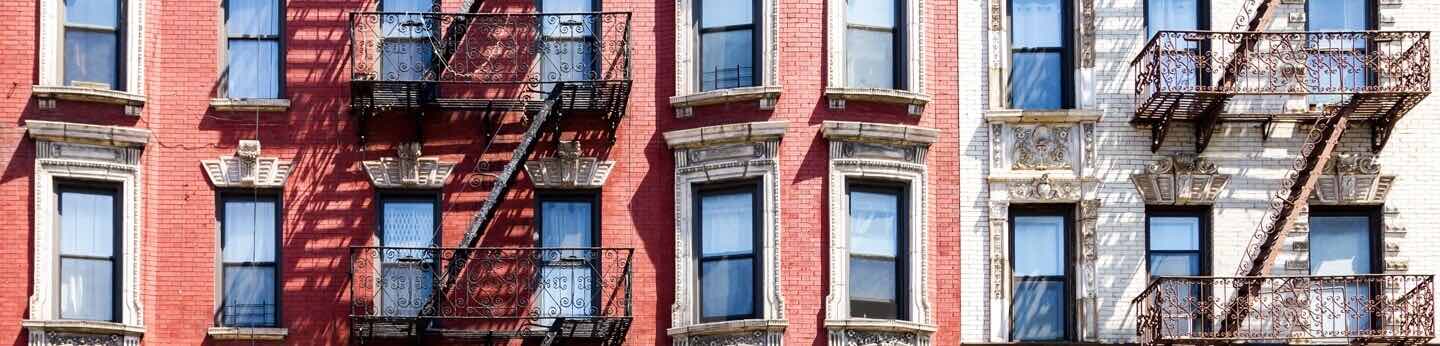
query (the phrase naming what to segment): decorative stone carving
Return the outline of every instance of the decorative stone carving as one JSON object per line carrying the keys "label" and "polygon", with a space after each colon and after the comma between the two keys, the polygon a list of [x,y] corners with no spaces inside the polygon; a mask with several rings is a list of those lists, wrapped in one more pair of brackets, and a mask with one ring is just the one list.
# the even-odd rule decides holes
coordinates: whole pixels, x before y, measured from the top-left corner
{"label": "decorative stone carving", "polygon": [[212,184],[219,188],[246,187],[271,188],[282,188],[293,167],[292,162],[274,157],[261,157],[261,142],[254,140],[241,140],[234,155],[221,157],[215,160],[203,160],[202,164]]}
{"label": "decorative stone carving", "polygon": [[1012,169],[1021,170],[1036,170],[1071,169],[1070,155],[1071,127],[1066,125],[1036,125],[1034,126],[1018,126],[1014,128],[1014,137],[1013,146],[1014,160],[1012,164]]}
{"label": "decorative stone carving", "polygon": [[1013,181],[1008,183],[1011,200],[1044,201],[1052,201],[1075,200],[1079,199],[1081,190],[1078,182],[1072,181],[1053,181],[1047,173],[1027,181]]}
{"label": "decorative stone carving", "polygon": [[924,343],[920,342],[921,337],[915,333],[880,331],[852,330],[848,330],[844,332],[842,343],[832,343],[832,345],[858,346],[914,346],[929,345],[928,340]]}
{"label": "decorative stone carving", "polygon": [[1082,295],[1079,300],[1080,323],[1078,324],[1082,341],[1098,341],[1099,322],[1098,309],[1098,225],[1100,201],[1096,199],[1081,200],[1079,204],[1080,213],[1079,226],[1081,255],[1078,262]]}
{"label": "decorative stone carving", "polygon": [[737,333],[719,334],[698,335],[681,338],[676,343],[677,345],[692,346],[778,346],[781,344],[783,335],[776,331],[758,330]]}
{"label": "decorative stone carving", "polygon": [[1230,181],[1231,175],[1219,174],[1215,164],[1202,157],[1191,155],[1175,155],[1159,159],[1146,168],[1145,173],[1132,175],[1131,181],[1147,204],[1161,205],[1212,204]]}
{"label": "decorative stone carving", "polygon": [[1309,200],[1313,204],[1379,204],[1384,202],[1394,183],[1396,175],[1380,175],[1380,167],[1377,157],[1370,153],[1336,153],[1321,173]]}
{"label": "decorative stone carving", "polygon": [[989,251],[988,255],[989,287],[988,313],[985,321],[990,340],[997,342],[1004,340],[1008,341],[1008,322],[1009,308],[1008,299],[1009,291],[1007,287],[1009,271],[1008,266],[1008,237],[1009,203],[1006,201],[990,200],[988,211],[988,225]]}
{"label": "decorative stone carving", "polygon": [[989,0],[989,27],[991,31],[1000,31],[1004,30],[1004,24],[1005,14],[1002,5],[1005,1],[995,0]]}
{"label": "decorative stone carving", "polygon": [[1078,0],[1080,4],[1079,29],[1080,43],[1080,68],[1093,68],[1095,59],[1096,24],[1095,5],[1095,0]]}
{"label": "decorative stone carving", "polygon": [[580,156],[580,144],[576,142],[565,142],[560,144],[556,156],[527,162],[525,168],[532,182],[536,188],[549,189],[585,189],[602,187],[615,165],[615,161],[601,161],[597,158]]}
{"label": "decorative stone carving", "polygon": [[397,146],[397,157],[386,157],[375,160],[364,161],[362,164],[370,178],[375,188],[396,189],[441,189],[456,164],[452,162],[442,162],[438,158],[428,157],[422,157],[421,147],[420,143],[404,143]]}

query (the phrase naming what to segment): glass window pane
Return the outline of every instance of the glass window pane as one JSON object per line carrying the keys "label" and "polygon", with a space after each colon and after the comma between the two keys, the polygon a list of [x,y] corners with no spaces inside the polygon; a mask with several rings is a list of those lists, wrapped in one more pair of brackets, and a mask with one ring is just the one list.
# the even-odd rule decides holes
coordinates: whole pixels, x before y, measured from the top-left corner
{"label": "glass window pane", "polygon": [[1318,275],[1372,274],[1371,257],[1370,219],[1362,216],[1344,217],[1312,216],[1310,220],[1309,242],[1310,246],[1310,275]]}
{"label": "glass window pane", "polygon": [[278,86],[279,68],[278,58],[279,52],[279,43],[275,41],[263,40],[229,40],[229,68],[227,73],[228,87],[228,98],[279,98]]}
{"label": "glass window pane", "polygon": [[1014,220],[1014,276],[1065,276],[1065,231],[1064,218],[1059,216],[1016,216]]}
{"label": "glass window pane", "polygon": [[383,42],[381,61],[382,69],[382,80],[419,81],[425,80],[431,64],[433,51],[429,42],[425,40],[399,39],[388,39]]}
{"label": "glass window pane", "polygon": [[1200,250],[1200,218],[1192,216],[1168,217],[1149,217],[1149,245],[1151,250]]}
{"label": "glass window pane", "polygon": [[1011,0],[1012,12],[1011,38],[1012,48],[1026,48],[1059,47],[1063,46],[1063,35],[1069,33],[1061,27],[1064,25],[1063,4],[1061,0]]}
{"label": "glass window pane", "polygon": [[890,319],[896,318],[898,312],[896,263],[894,259],[886,259],[866,258],[851,256],[849,263],[849,291],[852,316],[873,318]]}
{"label": "glass window pane", "polygon": [[895,88],[895,69],[894,44],[895,34],[891,32],[851,28],[846,31],[846,68],[847,86],[862,88]]}
{"label": "glass window pane", "polygon": [[543,42],[544,55],[541,64],[541,81],[547,82],[560,81],[577,81],[598,79],[597,63],[593,44],[580,39],[566,38],[552,38]]}
{"label": "glass window pane", "polygon": [[755,77],[752,34],[751,30],[731,31],[707,33],[701,35],[702,46],[701,59],[701,85],[702,91],[739,87],[753,86]]}
{"label": "glass window pane", "polygon": [[1173,30],[1177,31],[1186,30],[1198,30],[1197,13],[1197,0],[1148,0],[1146,7],[1148,32],[1152,38],[1158,31]]}
{"label": "glass window pane", "polygon": [[753,315],[754,311],[753,259],[746,258],[702,262],[700,272],[701,287],[700,288],[702,309],[701,314],[702,318],[716,318],[730,316],[748,316]]}
{"label": "glass window pane", "polygon": [[1307,21],[1308,31],[1355,31],[1368,29],[1368,12],[1366,6],[1367,0],[1308,0],[1307,5]]}
{"label": "glass window pane", "polygon": [[105,321],[114,321],[114,289],[113,262],[108,260],[81,259],[75,258],[61,258],[60,289],[61,319],[71,319]]}
{"label": "glass window pane", "polygon": [[895,4],[896,6],[896,0],[846,0],[847,4],[847,23],[877,27],[894,28],[897,18]]}
{"label": "glass window pane", "polygon": [[701,28],[712,28],[735,25],[749,24],[753,24],[753,2],[748,0],[700,0],[701,4]]}
{"label": "glass window pane", "polygon": [[594,0],[541,0],[541,13],[569,13],[594,12],[593,6]]}
{"label": "glass window pane", "polygon": [[278,0],[226,0],[228,8],[226,22],[227,31],[229,35],[279,35],[279,9]]}
{"label": "glass window pane", "polygon": [[114,257],[116,232],[114,195],[109,193],[84,191],[61,191],[59,205],[61,233],[60,255],[75,255],[101,257]]}
{"label": "glass window pane", "polygon": [[108,28],[118,28],[120,13],[119,0],[65,0],[65,20],[66,24],[76,24]]}
{"label": "glass window pane", "polygon": [[412,13],[425,12],[434,12],[434,0],[381,0],[381,12],[408,12]]}
{"label": "glass window pane", "polygon": [[592,204],[588,202],[570,201],[543,201],[541,205],[542,224],[541,237],[541,247],[591,247],[594,243],[592,239]]}
{"label": "glass window pane", "polygon": [[1046,281],[1017,281],[1015,285],[1014,300],[1011,305],[1013,310],[1012,339],[1017,340],[1057,340],[1065,337],[1065,317],[1066,303],[1064,299],[1065,286],[1062,282]]}
{"label": "glass window pane", "polygon": [[224,227],[223,260],[227,263],[262,262],[275,262],[276,238],[276,204],[274,199],[266,198],[257,199],[245,198],[234,198],[224,202]]}
{"label": "glass window pane", "polygon": [[1200,276],[1200,260],[1198,254],[1191,253],[1181,254],[1159,253],[1151,253],[1149,260],[1149,274],[1152,276]]}
{"label": "glass window pane", "polygon": [[412,262],[385,262],[381,264],[382,276],[382,285],[380,301],[381,314],[385,316],[418,316],[430,299],[435,283],[431,264]]}
{"label": "glass window pane", "polygon": [[224,268],[224,307],[222,313],[222,322],[228,326],[267,326],[274,325],[275,297],[275,267],[253,267],[229,266]]}
{"label": "glass window pane", "polygon": [[709,194],[701,196],[700,212],[701,224],[701,256],[712,256],[754,253],[754,219],[755,215],[754,196],[752,192],[741,192],[737,193]]}
{"label": "glass window pane", "polygon": [[[383,219],[382,232],[382,246],[391,247],[426,248],[436,246],[435,237],[435,207],[434,202],[426,200],[389,200],[382,203],[382,215]],[[429,251],[416,249],[407,251],[386,251],[382,260],[386,262],[413,262],[418,261],[429,262],[434,260]]]}
{"label": "glass window pane", "polygon": [[1010,89],[1012,108],[1021,109],[1059,109],[1063,104],[1062,70],[1061,52],[1014,52],[1012,56],[1012,69],[1010,77]]}
{"label": "glass window pane", "polygon": [[893,258],[898,256],[898,209],[899,203],[898,196],[893,194],[858,191],[850,191],[849,196],[850,218],[849,217],[850,249],[851,254],[859,254]]}
{"label": "glass window pane", "polygon": [[102,83],[108,85],[112,88],[117,88],[121,86],[117,78],[117,64],[118,40],[117,33],[76,29],[67,29],[65,33],[64,75],[66,84],[71,86],[73,82],[83,82]]}

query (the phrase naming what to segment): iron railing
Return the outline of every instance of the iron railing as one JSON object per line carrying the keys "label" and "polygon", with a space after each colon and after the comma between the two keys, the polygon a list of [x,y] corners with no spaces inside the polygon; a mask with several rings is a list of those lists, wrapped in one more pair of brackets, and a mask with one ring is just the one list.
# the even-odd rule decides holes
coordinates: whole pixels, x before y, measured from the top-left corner
{"label": "iron railing", "polygon": [[[547,323],[556,319],[627,318],[631,316],[631,263],[634,249],[606,248],[445,248],[351,247],[351,318],[372,320],[466,320],[477,323],[478,328],[500,328]],[[461,260],[465,265],[454,268],[450,264]]]}
{"label": "iron railing", "polygon": [[[1432,275],[1350,275],[1342,276],[1200,277],[1158,277],[1132,303],[1137,314],[1137,335],[1143,344],[1170,343],[1205,344],[1244,341],[1275,341],[1280,342],[1306,340],[1320,341],[1413,343],[1426,341],[1434,337],[1434,291]],[[1227,313],[1236,309],[1248,310],[1235,329],[1222,327]],[[1233,298],[1253,287],[1259,287],[1258,293],[1239,300]]]}
{"label": "iron railing", "polygon": [[556,13],[428,13],[356,12],[350,14],[349,27],[352,43],[350,61],[352,81],[432,82],[478,84],[526,84],[535,86],[559,82],[594,81],[628,81],[630,77],[630,12]]}

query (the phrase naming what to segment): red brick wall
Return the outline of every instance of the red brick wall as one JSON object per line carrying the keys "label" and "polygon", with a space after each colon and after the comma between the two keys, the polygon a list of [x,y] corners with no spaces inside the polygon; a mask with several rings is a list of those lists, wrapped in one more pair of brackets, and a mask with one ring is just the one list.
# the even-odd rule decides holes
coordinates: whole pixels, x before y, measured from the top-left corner
{"label": "red brick wall", "polygon": [[[266,155],[292,160],[296,166],[283,192],[282,284],[283,324],[290,329],[289,345],[338,344],[348,341],[348,246],[373,244],[375,194],[358,162],[394,154],[392,145],[414,134],[413,123],[400,114],[387,114],[371,123],[369,144],[361,146],[349,111],[347,11],[374,6],[366,0],[288,0],[286,19],[286,94],[293,106],[285,114],[211,111],[207,104],[218,84],[220,37],[219,1],[149,1],[147,28],[147,104],[140,118],[124,116],[119,108],[61,101],[57,110],[38,110],[28,88],[37,81],[37,4],[23,1],[0,1],[0,11],[10,18],[0,24],[0,40],[7,44],[0,57],[0,145],[0,266],[11,269],[10,280],[0,280],[0,344],[23,344],[26,339],[18,321],[26,317],[30,292],[33,215],[33,144],[21,128],[25,120],[36,119],[142,127],[154,132],[144,152],[142,258],[146,345],[208,344],[205,332],[212,324],[216,302],[217,255],[216,192],[204,176],[199,161],[233,153],[238,139],[260,139]],[[784,273],[811,273],[827,269],[826,147],[818,129],[824,120],[885,122],[939,128],[942,135],[930,153],[931,293],[940,329],[935,344],[958,344],[958,212],[958,166],[955,30],[955,2],[928,0],[928,84],[934,100],[921,117],[906,116],[903,107],[853,103],[843,112],[830,111],[824,99],[824,4],[823,0],[781,1],[782,96],[774,111],[759,111],[753,102],[696,109],[692,118],[676,120],[667,102],[674,89],[674,1],[605,1],[606,11],[632,11],[633,88],[629,111],[611,148],[589,143],[586,152],[620,162],[603,190],[602,246],[635,248],[634,322],[627,341],[633,345],[666,344],[674,282],[673,159],[660,134],[665,131],[744,121],[787,120],[791,126],[781,145]],[[509,136],[485,155],[477,113],[433,114],[424,125],[425,154],[460,163],[444,191],[443,244],[456,245],[486,193],[464,183],[477,160],[488,160],[496,170],[509,155],[518,126],[504,129]],[[823,275],[784,275],[788,343],[824,345],[823,311],[827,285]],[[533,195],[523,174],[483,241],[487,245],[530,245],[535,241],[531,231]],[[529,1],[487,2],[484,11],[526,10]],[[454,11],[459,1],[446,1],[446,9]]]}

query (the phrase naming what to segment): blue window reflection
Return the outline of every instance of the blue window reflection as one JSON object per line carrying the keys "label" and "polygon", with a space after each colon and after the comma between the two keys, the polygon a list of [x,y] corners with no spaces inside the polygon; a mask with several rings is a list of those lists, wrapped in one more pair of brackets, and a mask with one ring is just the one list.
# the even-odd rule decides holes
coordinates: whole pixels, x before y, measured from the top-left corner
{"label": "blue window reflection", "polygon": [[1060,340],[1066,338],[1066,313],[1069,305],[1065,293],[1068,288],[1067,265],[1068,254],[1066,245],[1068,230],[1065,217],[1058,215],[1013,216],[1012,245],[1014,294],[1012,304],[1012,340],[1030,341]]}
{"label": "blue window reflection", "polygon": [[1011,19],[1011,69],[1009,77],[1010,107],[1018,109],[1056,109],[1070,107],[1067,95],[1069,91],[1068,49],[1071,31],[1067,15],[1069,11],[1067,2],[1062,0],[1012,0],[1010,9]]}
{"label": "blue window reflection", "polygon": [[69,85],[94,85],[116,90],[125,90],[125,86],[121,78],[123,66],[122,61],[123,32],[120,27],[124,11],[120,8],[121,2],[117,0],[65,0],[64,40],[64,84]]}
{"label": "blue window reflection", "polygon": [[700,242],[699,246],[700,316],[703,321],[715,321],[751,318],[757,315],[755,287],[757,254],[754,246],[756,210],[754,189],[703,192],[697,202]]}
{"label": "blue window reflection", "polygon": [[[539,313],[543,316],[591,316],[595,310],[594,271],[597,265],[594,252],[574,248],[590,248],[596,246],[594,235],[595,220],[593,219],[594,205],[591,201],[575,198],[553,199],[543,199],[540,203],[540,247],[545,249],[541,257],[541,288],[539,292]],[[553,318],[539,321],[547,325],[554,322]],[[562,250],[556,248],[571,248],[576,250]]]}
{"label": "blue window reflection", "polygon": [[226,29],[228,36],[228,67],[226,72],[227,88],[226,97],[238,99],[262,98],[280,98],[281,62],[280,24],[282,17],[279,0],[226,0]]}
{"label": "blue window reflection", "polygon": [[381,314],[388,316],[404,316],[411,317],[420,315],[428,302],[434,287],[435,252],[425,249],[437,246],[436,237],[436,203],[435,199],[398,196],[386,196],[381,199],[381,246],[400,249],[388,249],[381,254],[382,286],[379,299]]}
{"label": "blue window reflection", "polygon": [[381,72],[380,79],[398,81],[423,81],[431,78],[434,50],[431,41],[437,24],[432,15],[423,14],[435,11],[435,0],[382,0],[381,11],[387,13],[383,15],[381,26],[382,44],[380,58]]}
{"label": "blue window reflection", "polygon": [[271,196],[238,195],[224,197],[222,228],[223,303],[220,322],[226,326],[276,326],[276,255],[278,251],[276,235],[278,226],[277,213],[278,198]]}
{"label": "blue window reflection", "polygon": [[698,20],[700,53],[700,91],[706,91],[729,88],[755,86],[758,76],[755,59],[756,53],[755,43],[757,26],[754,16],[754,1],[699,0],[699,16]]}
{"label": "blue window reflection", "polygon": [[[1150,277],[1169,276],[1199,276],[1206,275],[1202,267],[1203,254],[1208,251],[1202,238],[1202,223],[1205,219],[1200,212],[1147,212],[1148,270]],[[1194,304],[1167,304],[1159,308],[1163,310],[1160,323],[1165,330],[1187,333],[1204,328],[1207,321],[1203,318],[1203,312]],[[1170,281],[1164,289],[1175,292],[1178,301],[1188,301],[1188,299],[1200,299],[1204,291],[1201,283]]]}
{"label": "blue window reflection", "polygon": [[118,306],[115,294],[119,285],[118,264],[118,231],[116,223],[117,208],[115,190],[106,190],[61,188],[59,192],[58,210],[60,225],[60,318],[65,319],[102,321],[118,321],[121,317],[115,312]]}
{"label": "blue window reflection", "polygon": [[[541,12],[546,14],[571,13],[566,15],[544,16],[541,20],[540,27],[544,54],[540,64],[540,77],[543,82],[578,81],[599,79],[595,37],[597,28],[601,24],[597,15],[581,14],[594,12],[594,0],[543,0],[541,4]],[[546,84],[546,90],[554,85]]]}
{"label": "blue window reflection", "polygon": [[[1374,258],[1370,217],[1365,216],[1313,215],[1310,219],[1309,243],[1310,275],[1342,275],[1375,274],[1378,270],[1371,265]],[[1358,313],[1327,314],[1319,322],[1321,330],[1340,332],[1342,336],[1371,331],[1371,308],[1366,306],[1371,300],[1371,283],[1357,282],[1351,284],[1335,283],[1323,284],[1316,294],[1320,297],[1313,302],[1316,311],[1340,309],[1336,302],[1345,302],[1350,310]]]}
{"label": "blue window reflection", "polygon": [[901,84],[896,78],[896,49],[899,42],[897,26],[899,19],[895,0],[847,0],[845,48],[846,83],[848,87],[897,89]]}
{"label": "blue window reflection", "polygon": [[900,217],[900,192],[896,189],[863,188],[853,187],[848,194],[849,214],[848,226],[849,240],[849,289],[851,316],[881,319],[901,319],[901,304],[898,294],[905,283],[904,273],[901,269],[902,233]]}
{"label": "blue window reflection", "polygon": [[[1369,49],[1368,39],[1362,35],[1330,34],[1309,34],[1306,44],[1311,54],[1307,59],[1307,83],[1313,93],[1325,93],[1333,95],[1314,95],[1309,97],[1309,104],[1331,104],[1341,100],[1341,96],[1333,94],[1356,90],[1374,83],[1371,73],[1372,69],[1365,64]],[[1371,0],[1311,0],[1306,3],[1306,20],[1307,32],[1356,32],[1375,28],[1370,15]]]}

